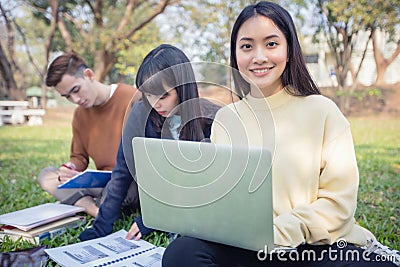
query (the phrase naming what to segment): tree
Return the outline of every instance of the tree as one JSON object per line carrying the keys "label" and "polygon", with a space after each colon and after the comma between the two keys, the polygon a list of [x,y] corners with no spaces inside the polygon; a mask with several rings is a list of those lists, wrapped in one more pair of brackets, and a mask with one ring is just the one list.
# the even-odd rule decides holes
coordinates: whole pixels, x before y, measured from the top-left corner
{"label": "tree", "polygon": [[133,1],[135,0],[117,1],[105,0],[89,1],[85,0],[67,1],[61,1],[56,10],[51,6],[51,2],[58,2],[58,0],[49,1],[51,13],[49,11],[46,1],[38,0],[31,0],[30,2],[37,12],[46,12],[42,18],[56,22],[58,31],[65,42],[66,50],[74,50],[82,54],[89,54],[93,59],[93,68],[99,81],[104,81],[117,61],[121,51],[125,51],[131,48],[135,45],[140,45],[136,37],[141,29],[148,25],[155,18],[164,11],[167,6],[175,3],[171,0],[151,1],[147,0]]}
{"label": "tree", "polygon": [[[5,80],[5,89],[0,92],[0,97],[6,97],[15,100],[21,100],[25,99],[25,88],[34,85],[39,85],[44,75],[47,64],[42,62],[41,58],[37,55],[43,55],[42,46],[44,38],[47,34],[47,30],[42,23],[30,15],[25,6],[21,5],[22,1],[16,1],[10,2],[0,1],[0,10],[3,21],[5,27],[3,40],[6,48],[1,50],[2,60],[2,66],[3,80]],[[8,61],[9,68],[5,70],[4,66],[7,66],[6,61]],[[8,81],[14,81],[12,86],[7,86],[10,82]]]}
{"label": "tree", "polygon": [[[242,1],[215,1],[205,0],[197,2],[187,1],[182,2],[185,11],[189,13],[190,17],[188,21],[191,25],[185,24],[190,28],[195,29],[196,35],[193,39],[191,50],[195,49],[200,52],[198,56],[200,60],[211,62],[217,62],[222,64],[229,65],[230,51],[230,33],[235,19],[239,13],[248,2]],[[204,76],[210,78],[210,81],[218,81],[217,77],[210,76],[220,76],[219,84],[224,84],[231,89],[231,78],[230,69],[216,66],[209,68],[206,67],[201,71]],[[186,42],[186,45],[190,45],[190,42]],[[198,38],[199,35],[204,38]]]}
{"label": "tree", "polygon": [[[155,34],[159,32],[158,24],[154,23],[149,23],[144,30],[139,31],[135,36],[133,40],[138,43],[133,49],[127,49],[121,50],[118,54],[117,62],[115,64],[110,74],[110,80],[124,82],[130,84],[134,84],[137,70],[142,62],[145,55],[147,55],[150,51],[150,50],[154,49],[155,45],[161,43],[162,41],[159,34]],[[127,40],[128,45],[132,42]]]}
{"label": "tree", "polygon": [[[386,85],[385,76],[386,71],[400,53],[400,36],[398,32],[400,25],[400,1],[398,0],[389,1],[385,0],[375,0],[369,2],[366,8],[368,10],[368,14],[365,18],[365,26],[371,33],[374,56],[376,67],[377,75],[375,83],[379,86]],[[383,52],[387,51],[388,43],[394,44],[394,48],[393,53],[386,58]],[[385,34],[387,38],[378,37],[378,32]]]}
{"label": "tree", "polygon": [[[388,67],[400,53],[400,49],[399,36],[395,34],[399,26],[399,0],[390,1],[380,0],[349,0],[345,1],[333,0],[318,0],[317,5],[321,20],[318,30],[324,33],[332,54],[336,63],[335,68],[338,84],[337,93],[340,99],[339,105],[345,113],[349,107],[349,99],[358,83],[358,74],[361,68],[368,47],[368,43],[372,40],[377,72],[376,84],[384,84],[384,75]],[[385,58],[377,43],[378,39],[376,34],[378,30],[388,33],[389,39],[397,38],[397,47],[389,58]],[[364,46],[362,53],[361,60],[357,68],[353,65],[352,58],[355,47],[359,41],[360,33],[368,33],[368,39]],[[350,76],[352,80],[350,85],[346,84],[346,81]],[[383,41],[387,43],[387,39]]]}
{"label": "tree", "polygon": [[7,48],[9,56],[8,58],[1,42],[0,43],[0,72],[5,85],[5,89],[0,96],[9,98],[10,99],[22,99],[23,95],[20,90],[18,90],[17,84],[14,77],[14,72],[21,70],[15,60],[14,45],[14,29],[12,26],[12,20],[10,17],[9,11],[5,9],[5,8],[0,1],[0,10],[6,30],[3,32],[7,32]]}
{"label": "tree", "polygon": [[[257,0],[248,1],[248,0],[233,1],[211,0],[194,1],[186,0],[181,0],[179,5],[168,10],[163,16],[166,22],[163,26],[163,32],[169,32],[168,38],[173,42],[178,42],[184,51],[188,51],[189,55],[194,60],[213,62],[229,65],[230,57],[230,37],[233,24],[241,11],[246,5],[258,3]],[[210,76],[212,81],[216,75],[221,76],[221,85],[223,81],[230,88],[230,69],[218,68],[214,66],[209,69],[205,68],[201,73],[205,76]],[[294,17],[302,22],[301,10],[306,7],[307,1],[303,0],[285,1],[274,1],[279,2],[285,7],[293,11]],[[178,16],[182,19],[173,21],[173,18]]]}
{"label": "tree", "polygon": [[[212,83],[215,82],[221,85],[225,85],[229,88],[231,87],[230,68],[223,66],[229,64],[230,52],[230,33],[235,19],[244,6],[251,3],[243,0],[237,1],[205,0],[199,1],[181,0],[180,4],[169,10],[164,14],[163,19],[165,22],[160,30],[169,34],[163,38],[169,39],[171,43],[176,43],[191,57],[192,61],[216,62],[225,65],[212,64],[214,65],[201,64],[202,68],[196,71]],[[172,20],[179,15],[180,20]]]}
{"label": "tree", "polygon": [[363,55],[359,67],[355,70],[352,60],[354,49],[359,39],[359,35],[364,29],[362,13],[364,8],[361,4],[359,0],[349,0],[345,1],[335,0],[318,0],[317,5],[321,20],[318,28],[317,33],[322,32],[324,33],[332,55],[335,61],[335,71],[338,84],[337,93],[339,100],[339,106],[345,113],[348,109],[350,96],[355,86],[348,86],[346,82],[350,76],[352,79],[352,84],[355,85],[357,81],[357,77],[364,58],[371,35],[364,47]]}

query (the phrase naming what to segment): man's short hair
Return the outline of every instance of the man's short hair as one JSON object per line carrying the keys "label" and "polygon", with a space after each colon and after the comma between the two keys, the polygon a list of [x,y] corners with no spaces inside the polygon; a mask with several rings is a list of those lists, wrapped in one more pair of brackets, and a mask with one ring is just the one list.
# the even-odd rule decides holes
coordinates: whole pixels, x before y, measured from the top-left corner
{"label": "man's short hair", "polygon": [[45,81],[47,86],[52,87],[50,86],[55,86],[61,81],[62,77],[66,74],[77,77],[83,77],[83,70],[88,68],[87,64],[83,58],[82,58],[74,52],[70,52],[59,56],[51,63],[47,71],[47,75]]}

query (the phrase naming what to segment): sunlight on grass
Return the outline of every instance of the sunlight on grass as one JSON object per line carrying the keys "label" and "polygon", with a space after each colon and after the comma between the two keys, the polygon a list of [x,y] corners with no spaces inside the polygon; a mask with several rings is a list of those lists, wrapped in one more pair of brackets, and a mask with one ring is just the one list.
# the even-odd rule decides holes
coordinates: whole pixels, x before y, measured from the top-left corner
{"label": "sunlight on grass", "polygon": [[71,131],[69,127],[32,127],[24,126],[8,127],[0,127],[0,145],[1,149],[0,160],[1,175],[0,184],[0,191],[1,195],[0,204],[0,213],[3,213],[51,201],[56,201],[51,196],[44,192],[35,181],[38,174],[42,168],[52,165],[59,166],[61,162],[67,161],[69,157],[69,150],[71,135]]}
{"label": "sunlight on grass", "polygon": [[358,208],[356,212],[356,218],[360,225],[364,226],[373,232],[379,239],[384,244],[400,249],[400,232],[399,228],[400,214],[400,196],[399,192],[400,186],[400,120],[396,119],[369,118],[369,119],[354,118],[350,120],[354,139],[356,152],[360,173],[360,183],[358,199]]}
{"label": "sunlight on grass", "polygon": [[[10,126],[0,127],[0,214],[9,212],[45,203],[57,201],[52,196],[42,190],[36,181],[37,176],[42,168],[49,166],[60,166],[60,164],[69,160],[70,141],[72,136],[70,125],[56,125],[38,127],[20,126],[12,127]],[[78,235],[85,229],[82,227],[78,229],[69,229],[65,234],[56,237],[51,240],[46,240],[41,244],[51,247],[56,247],[78,242]],[[0,245],[0,251],[14,251],[12,250],[34,247],[35,245],[29,243],[21,240],[16,242],[9,240],[4,240]],[[154,233],[145,238],[154,244],[166,246],[169,243],[166,234]],[[115,229],[129,229],[133,219],[129,217],[118,220],[115,224]],[[57,266],[54,262],[50,261],[47,266]],[[95,168],[91,160],[90,167]],[[87,221],[91,219],[89,215]]]}
{"label": "sunlight on grass", "polygon": [[[400,212],[400,120],[393,118],[351,118],[350,120],[360,172],[360,184],[356,217],[357,222],[371,230],[381,242],[394,248],[400,249],[400,232],[399,228]],[[43,191],[35,180],[41,169],[47,166],[57,166],[68,160],[71,136],[70,125],[50,125],[35,127],[22,126],[14,127],[8,126],[0,128],[0,214],[36,205],[56,201],[53,197]],[[73,229],[61,236],[45,242],[47,246],[54,247],[78,242],[77,237],[82,229]],[[149,236],[147,240],[158,245],[168,245],[168,237],[164,234],[155,233]],[[9,251],[19,248],[27,248],[27,244],[17,244],[10,242],[2,242],[0,246],[0,251]],[[132,221],[132,217],[127,217],[116,222],[114,229],[128,229]],[[48,266],[55,266],[53,261]]]}

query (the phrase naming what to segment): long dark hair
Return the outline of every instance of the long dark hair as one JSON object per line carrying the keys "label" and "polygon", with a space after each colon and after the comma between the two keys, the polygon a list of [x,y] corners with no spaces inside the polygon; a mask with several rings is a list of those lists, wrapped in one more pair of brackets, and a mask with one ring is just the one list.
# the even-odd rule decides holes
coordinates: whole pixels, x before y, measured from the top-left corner
{"label": "long dark hair", "polygon": [[[166,44],[162,44],[151,51],[144,59],[138,70],[136,78],[136,86],[142,93],[163,96],[170,89],[175,88],[179,98],[179,112],[181,116],[181,128],[179,138],[182,140],[201,141],[204,137],[201,125],[201,116],[197,83],[195,81],[195,76],[189,60],[185,54],[179,49],[171,45]],[[162,133],[166,118],[160,115],[152,108],[145,95],[143,94],[143,101],[146,108],[150,110],[149,117],[153,124],[157,133]]]}
{"label": "long dark hair", "polygon": [[239,97],[242,98],[250,92],[250,84],[239,74],[236,53],[236,43],[239,30],[242,24],[250,18],[259,15],[264,16],[272,20],[275,25],[281,30],[287,40],[288,52],[288,62],[281,78],[282,83],[288,93],[297,96],[304,96],[316,94],[320,94],[318,87],[311,77],[310,73],[308,72],[298,39],[295,26],[289,13],[283,8],[277,4],[270,2],[263,1],[254,5],[250,5],[244,8],[236,20],[232,30],[230,48],[230,63],[233,70],[233,78],[235,85],[235,90]]}

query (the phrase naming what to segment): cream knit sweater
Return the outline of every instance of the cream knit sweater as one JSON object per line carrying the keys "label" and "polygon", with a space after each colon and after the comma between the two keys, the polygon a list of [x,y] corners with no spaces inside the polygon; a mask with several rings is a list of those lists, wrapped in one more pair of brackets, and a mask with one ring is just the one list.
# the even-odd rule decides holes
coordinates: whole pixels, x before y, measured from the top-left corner
{"label": "cream knit sweater", "polygon": [[273,177],[274,237],[274,244],[294,247],[304,243],[315,244],[331,244],[341,239],[357,245],[365,245],[367,238],[372,235],[369,231],[357,225],[354,218],[356,206],[359,177],[353,142],[349,124],[335,104],[326,97],[319,95],[300,97],[290,96],[284,89],[268,98],[254,98],[250,94],[242,100],[221,109],[217,114],[212,127],[211,142],[238,145],[263,146],[270,148],[273,153],[272,173]]}

